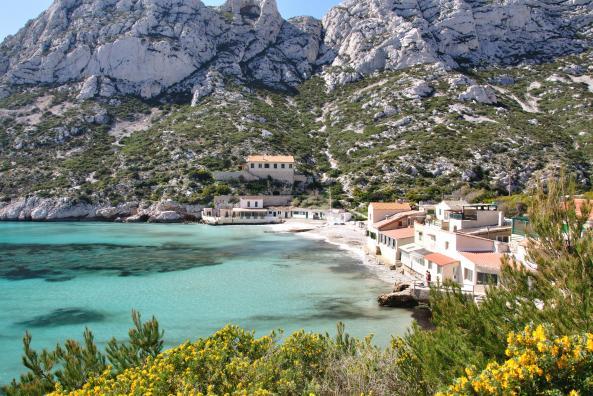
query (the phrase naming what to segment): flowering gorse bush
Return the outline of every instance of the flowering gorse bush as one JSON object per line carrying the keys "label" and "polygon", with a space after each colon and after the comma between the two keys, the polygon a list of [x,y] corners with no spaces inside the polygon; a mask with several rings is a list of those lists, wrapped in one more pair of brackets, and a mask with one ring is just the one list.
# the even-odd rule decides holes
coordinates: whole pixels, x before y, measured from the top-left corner
{"label": "flowering gorse bush", "polygon": [[483,371],[476,372],[471,368],[466,369],[466,375],[460,378],[441,396],[470,395],[534,395],[538,394],[553,395],[590,395],[593,391],[593,334],[570,336],[550,336],[545,327],[540,325],[535,328],[528,326],[522,332],[509,334],[507,339],[508,345],[506,352],[508,359],[501,364],[494,362],[489,363]]}
{"label": "flowering gorse bush", "polygon": [[331,343],[330,339],[318,334],[311,334],[300,331],[287,338],[282,344],[278,344],[274,334],[256,339],[253,334],[234,326],[227,326],[208,338],[185,344],[154,357],[149,357],[143,365],[128,369],[115,377],[110,369],[85,384],[81,390],[66,392],[58,384],[52,396],[70,395],[74,396],[99,395],[220,395],[224,394],[235,395],[299,394],[306,389],[312,378],[322,372],[321,364]]}

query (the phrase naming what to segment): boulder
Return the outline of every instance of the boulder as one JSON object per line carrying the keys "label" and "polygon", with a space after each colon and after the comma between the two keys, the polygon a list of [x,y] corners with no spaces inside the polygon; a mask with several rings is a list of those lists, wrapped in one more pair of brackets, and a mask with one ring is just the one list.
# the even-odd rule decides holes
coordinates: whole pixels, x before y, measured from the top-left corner
{"label": "boulder", "polygon": [[404,96],[410,99],[419,99],[427,97],[433,94],[434,90],[426,81],[419,80],[415,80],[412,85],[412,86],[404,90],[403,93]]}
{"label": "boulder", "polygon": [[400,308],[413,308],[419,305],[419,303],[415,297],[409,292],[403,291],[405,292],[396,292],[392,293],[384,294],[378,297],[378,301],[379,305],[383,307]]}
{"label": "boulder", "polygon": [[149,222],[160,223],[174,223],[179,222],[183,220],[182,216],[177,212],[175,211],[165,211],[161,212],[158,212],[152,215],[148,220]]}
{"label": "boulder", "polygon": [[99,80],[97,76],[91,76],[84,81],[82,88],[77,98],[78,100],[82,101],[90,99],[94,97],[98,94],[99,90]]}
{"label": "boulder", "polygon": [[496,104],[498,101],[497,97],[493,89],[489,87],[485,86],[477,85],[471,85],[466,91],[459,95],[459,100],[466,101],[475,101],[479,103],[486,104]]}

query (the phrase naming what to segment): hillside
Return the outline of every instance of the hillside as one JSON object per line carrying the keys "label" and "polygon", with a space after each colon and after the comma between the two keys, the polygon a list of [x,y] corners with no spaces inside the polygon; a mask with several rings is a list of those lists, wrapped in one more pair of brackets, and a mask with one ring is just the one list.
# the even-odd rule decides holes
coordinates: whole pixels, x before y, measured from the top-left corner
{"label": "hillside", "polygon": [[[404,196],[416,200],[439,197],[459,190],[485,196],[525,189],[541,178],[567,166],[585,189],[589,188],[593,162],[592,134],[593,64],[588,38],[593,6],[587,0],[572,8],[566,1],[552,6],[537,0],[527,15],[522,3],[465,1],[441,9],[433,2],[346,2],[335,8],[320,22],[308,17],[282,21],[272,0],[231,2],[220,8],[209,8],[194,0],[126,2],[62,0],[1,45],[4,61],[0,106],[0,198],[5,202],[28,196],[73,198],[77,201],[115,205],[126,202],[173,200],[183,203],[208,203],[213,195],[233,189],[239,192],[265,192],[265,184],[224,186],[211,180],[208,172],[237,168],[246,155],[254,153],[285,153],[297,156],[300,170],[318,179],[309,192],[330,186],[345,200],[353,203]],[[140,51],[129,51],[120,65],[135,65],[125,73],[138,74],[138,68],[158,73],[137,84],[120,76],[89,74],[88,68],[62,79],[56,68],[81,45],[94,49],[136,36],[187,44],[186,33],[213,28],[213,23],[227,33],[209,36],[217,49],[206,69],[193,61],[192,78],[180,77],[183,83],[164,83],[158,68],[145,66],[148,58]],[[113,7],[129,7],[125,20],[118,33],[90,35],[84,22],[97,23],[113,14]],[[505,14],[513,23],[505,27],[490,20],[494,12]],[[272,58],[279,64],[298,69],[299,73],[261,66]],[[451,38],[451,25],[468,26],[476,28]],[[40,59],[37,49],[42,37],[52,43]],[[258,42],[267,49],[250,58],[248,48]],[[485,32],[513,33],[503,41]],[[59,52],[56,45],[69,39],[69,49]],[[171,34],[151,32],[169,25]],[[143,89],[158,80],[160,85],[154,91]],[[28,79],[14,80],[26,68]],[[298,29],[298,35],[281,33],[287,29]],[[241,70],[229,71],[228,65],[241,65]],[[204,55],[189,54],[202,63]],[[301,76],[292,80],[283,79],[288,74]],[[148,32],[139,28],[152,21]],[[196,17],[191,26],[182,21]],[[410,46],[402,47],[403,34]]]}

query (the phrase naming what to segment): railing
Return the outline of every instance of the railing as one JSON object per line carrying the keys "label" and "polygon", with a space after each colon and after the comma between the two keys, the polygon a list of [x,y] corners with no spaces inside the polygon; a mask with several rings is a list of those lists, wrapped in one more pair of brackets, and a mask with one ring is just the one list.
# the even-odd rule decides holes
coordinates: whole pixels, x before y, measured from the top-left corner
{"label": "railing", "polygon": [[[483,285],[457,285],[460,287],[460,291],[464,294],[473,298],[471,299],[482,299],[485,295],[487,286]],[[412,291],[416,296],[416,291],[426,291],[431,289],[435,289],[441,291],[450,291],[454,288],[442,286],[444,285],[439,282],[431,282],[429,287],[427,286],[426,281],[416,281],[412,283]]]}

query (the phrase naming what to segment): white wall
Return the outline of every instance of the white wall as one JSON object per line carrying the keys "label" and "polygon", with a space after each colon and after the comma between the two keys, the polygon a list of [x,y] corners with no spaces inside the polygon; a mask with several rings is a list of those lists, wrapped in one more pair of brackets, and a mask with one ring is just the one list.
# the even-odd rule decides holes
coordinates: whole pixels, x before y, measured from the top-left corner
{"label": "white wall", "polygon": [[449,219],[449,230],[453,232],[456,230],[460,230],[472,228],[479,228],[491,226],[497,226],[501,225],[502,216],[502,212],[496,211],[478,211],[477,214],[478,220],[465,220]]}

